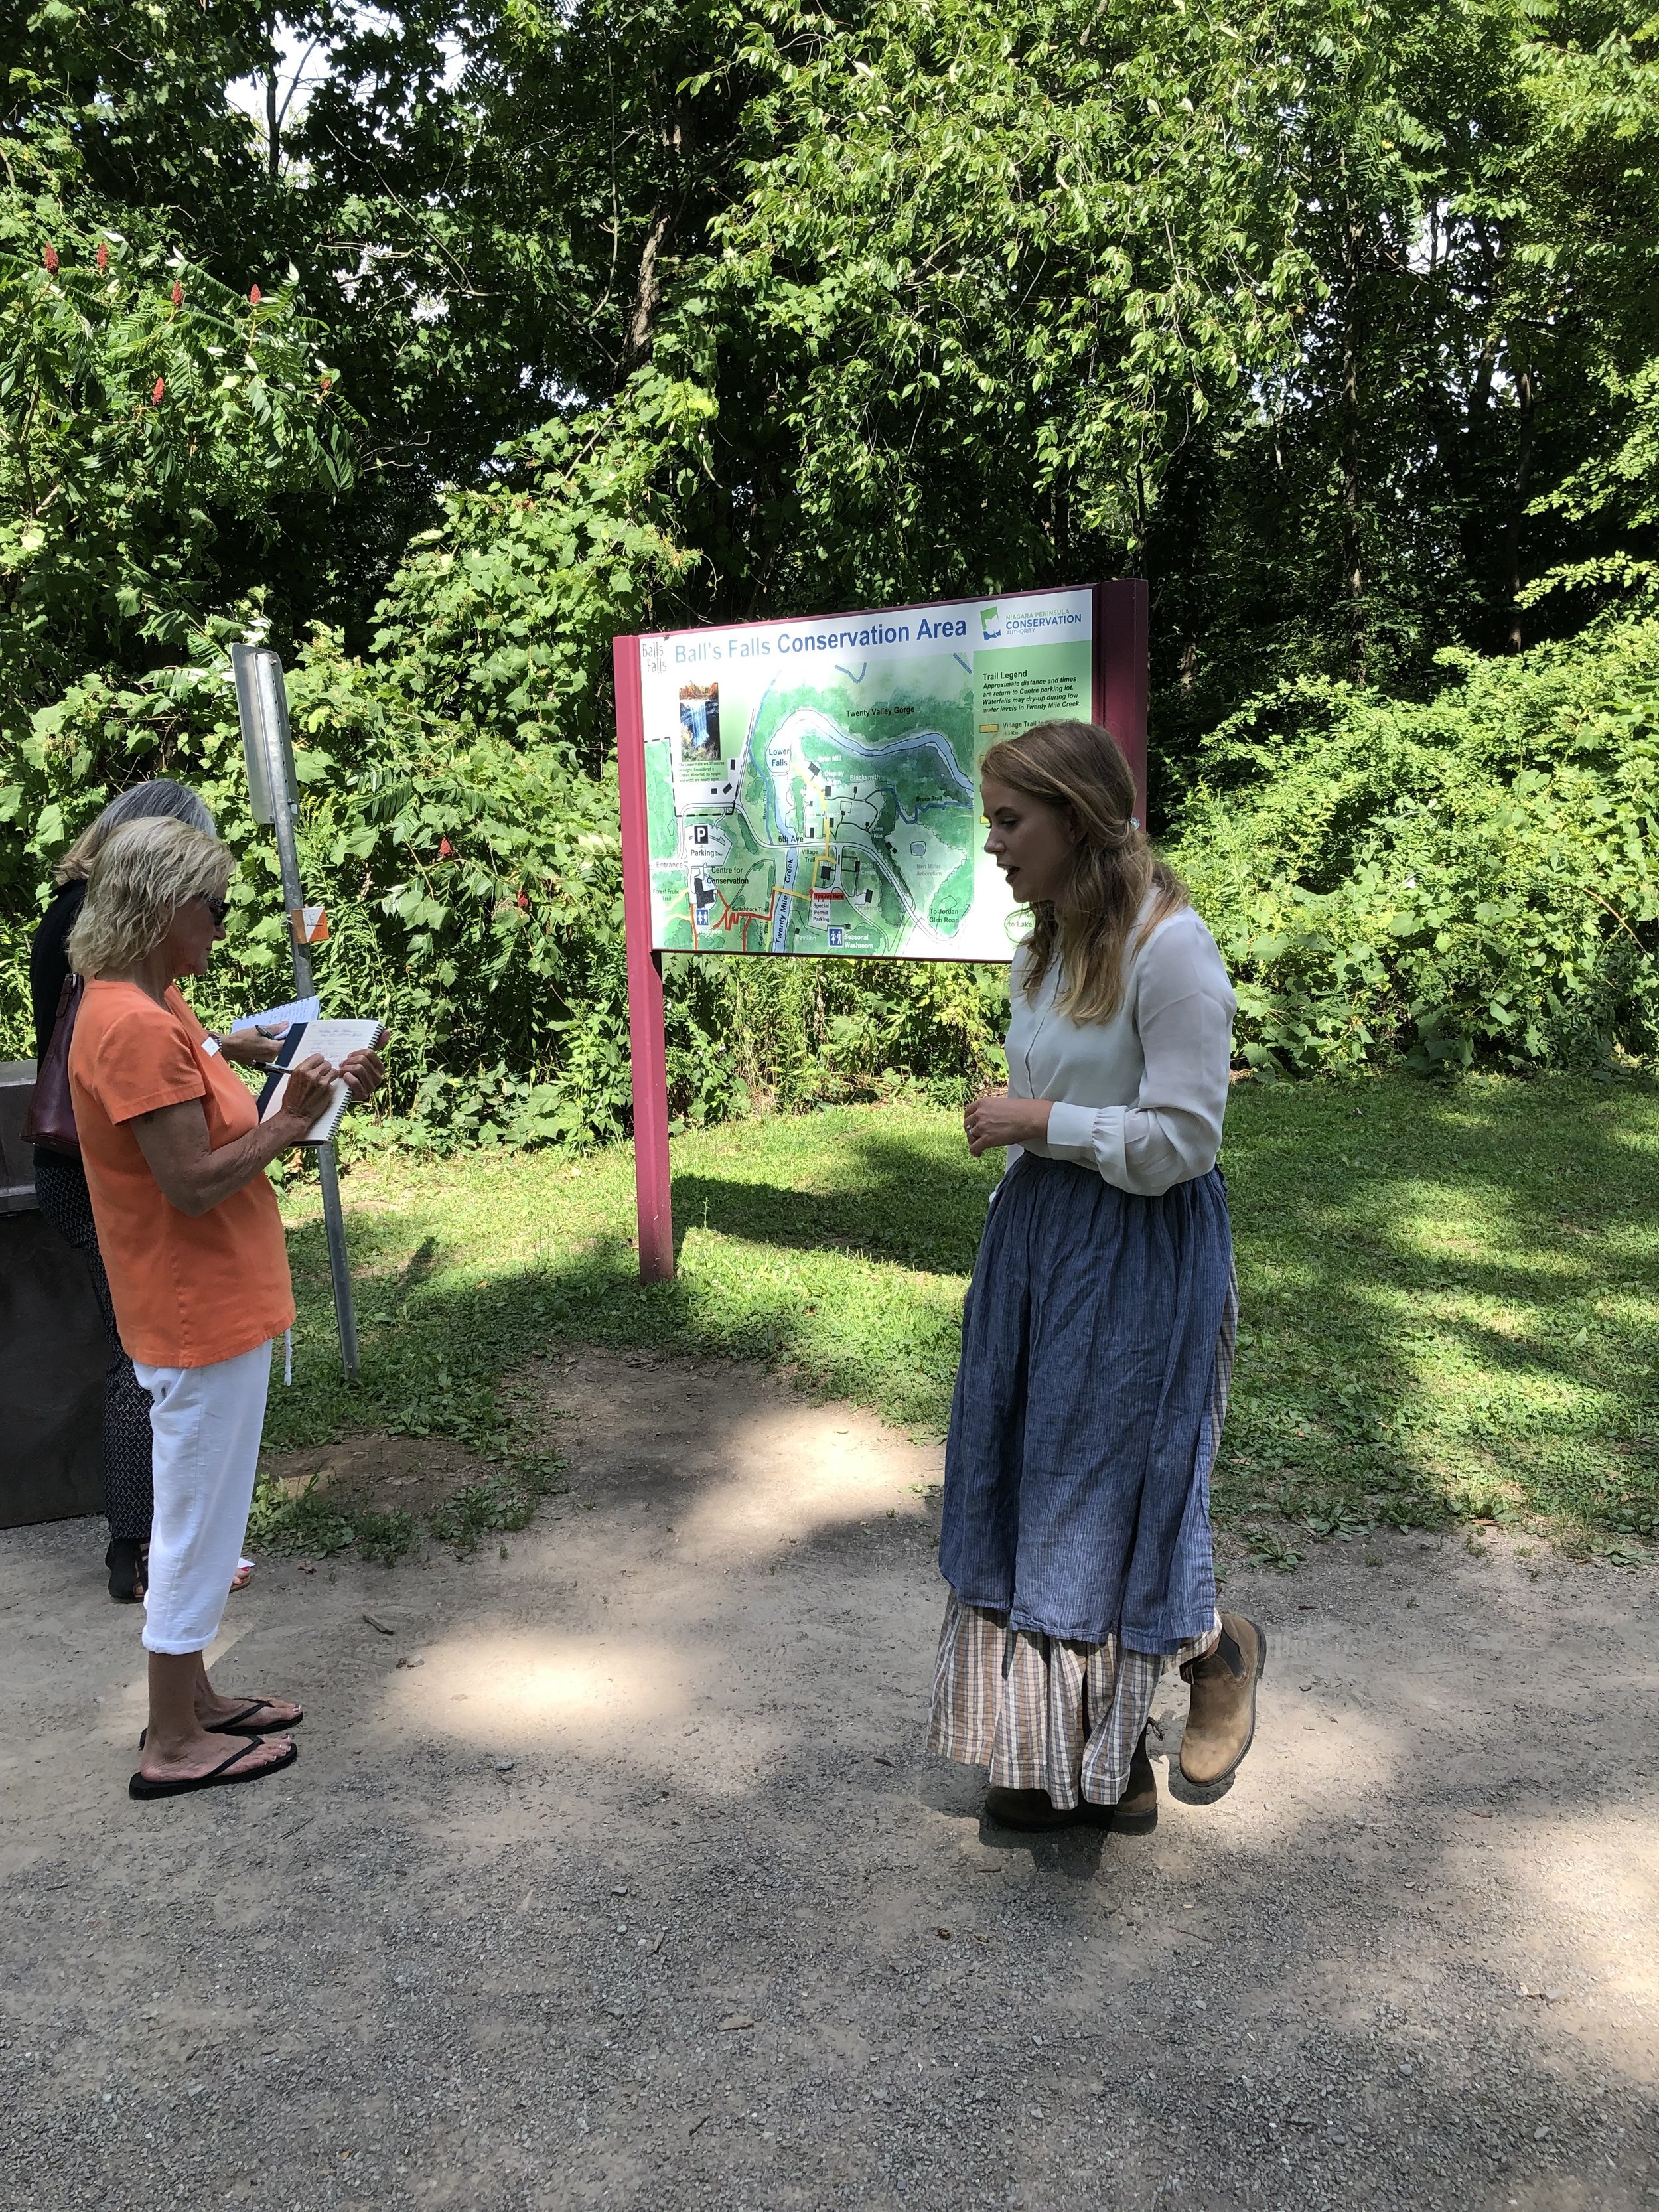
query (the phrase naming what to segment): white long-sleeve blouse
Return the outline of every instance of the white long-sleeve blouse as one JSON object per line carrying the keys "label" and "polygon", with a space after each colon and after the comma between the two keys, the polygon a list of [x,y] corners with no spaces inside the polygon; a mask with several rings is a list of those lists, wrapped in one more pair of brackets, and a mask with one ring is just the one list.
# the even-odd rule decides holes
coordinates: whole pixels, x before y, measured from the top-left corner
{"label": "white long-sleeve blouse", "polygon": [[1133,1194],[1154,1195],[1209,1171],[1218,1158],[1229,1085],[1231,1025],[1237,1005],[1215,940],[1189,906],[1165,918],[1132,956],[1120,1008],[1109,1020],[1080,1024],[1055,1011],[1059,963],[1053,963],[1032,999],[1022,988],[1025,951],[1016,951],[1011,977],[1012,1016],[1006,1045],[1011,1096],[1051,1100],[1046,1141],[1007,1149],[1011,1169],[1023,1150],[1095,1170],[1109,1183]]}

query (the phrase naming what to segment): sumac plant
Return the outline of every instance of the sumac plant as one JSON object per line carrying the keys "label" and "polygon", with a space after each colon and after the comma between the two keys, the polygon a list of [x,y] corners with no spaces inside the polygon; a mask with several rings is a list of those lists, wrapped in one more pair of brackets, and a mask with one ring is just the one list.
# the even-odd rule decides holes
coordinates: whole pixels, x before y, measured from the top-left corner
{"label": "sumac plant", "polygon": [[38,221],[0,230],[0,744],[21,743],[32,714],[101,667],[136,672],[181,653],[223,600],[222,545],[274,539],[288,502],[308,489],[341,492],[352,479],[351,418],[289,283],[252,302],[175,254],[134,246],[115,233],[51,239]]}

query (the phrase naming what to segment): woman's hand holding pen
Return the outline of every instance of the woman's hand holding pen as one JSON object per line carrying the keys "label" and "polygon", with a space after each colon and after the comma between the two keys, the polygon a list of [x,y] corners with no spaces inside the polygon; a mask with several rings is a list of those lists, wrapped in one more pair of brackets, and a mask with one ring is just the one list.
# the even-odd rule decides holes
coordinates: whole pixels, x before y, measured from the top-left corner
{"label": "woman's hand holding pen", "polygon": [[[225,1059],[251,1066],[269,1066],[277,1059],[289,1024],[282,1024],[220,1035],[217,1042]],[[328,1080],[343,1079],[355,1101],[361,1103],[369,1097],[386,1079],[378,1048],[386,1041],[387,1032],[381,1028],[375,1048],[360,1049],[347,1054],[336,1068],[331,1068]]]}

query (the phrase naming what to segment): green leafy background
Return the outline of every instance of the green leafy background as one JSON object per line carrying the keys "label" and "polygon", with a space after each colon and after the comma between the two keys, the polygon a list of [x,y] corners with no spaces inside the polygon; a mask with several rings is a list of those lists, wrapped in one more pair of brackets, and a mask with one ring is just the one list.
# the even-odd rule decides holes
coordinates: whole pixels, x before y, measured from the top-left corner
{"label": "green leafy background", "polygon": [[[609,651],[617,632],[1143,573],[1152,587],[1153,817],[1239,979],[1239,1050],[1262,1076],[1627,1066],[1654,1054],[1654,741],[1659,683],[1659,80],[1654,24],[1638,8],[1565,0],[1247,0],[1228,11],[1089,0],[872,0],[833,17],[789,0],[582,0],[404,10],[56,0],[0,21],[0,1048],[30,1049],[22,959],[52,860],[116,789],[161,771],[200,784],[240,859],[230,932],[204,1000],[216,1017],[289,994],[270,841],[247,820],[227,662],[234,639],[269,641],[289,669],[307,890],[331,913],[319,974],[330,1005],[382,1012],[394,1030],[391,1085],[354,1144],[584,1146],[625,1131],[629,1113]],[[1004,971],[862,964],[670,962],[670,1073],[678,1119],[914,1093],[950,1099],[997,1073]]]}

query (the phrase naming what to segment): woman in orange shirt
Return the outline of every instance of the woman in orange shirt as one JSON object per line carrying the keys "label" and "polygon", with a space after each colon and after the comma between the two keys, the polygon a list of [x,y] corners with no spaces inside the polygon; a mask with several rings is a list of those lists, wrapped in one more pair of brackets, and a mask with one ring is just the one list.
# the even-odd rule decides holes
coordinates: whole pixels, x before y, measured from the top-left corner
{"label": "woman in orange shirt", "polygon": [[[325,1103],[336,1071],[317,1055],[292,1070],[281,1110],[260,1124],[253,1096],[228,1067],[177,988],[179,977],[204,973],[222,928],[233,855],[213,838],[177,820],[144,820],[116,830],[96,859],[67,956],[87,982],[70,1056],[70,1088],[92,1206],[122,1342],[151,1399],[155,1500],[143,1640],[149,1655],[149,1723],[129,1794],[143,1799],[257,1778],[294,1763],[298,1750],[286,1732],[303,1717],[291,1703],[223,1698],[210,1686],[201,1655],[216,1633],[246,1525],[265,1405],[272,1340],[291,1325],[295,1312],[280,1213],[263,1169],[301,1139]],[[357,1054],[339,1069],[356,1097],[366,1097],[381,1078],[374,1054]]]}

